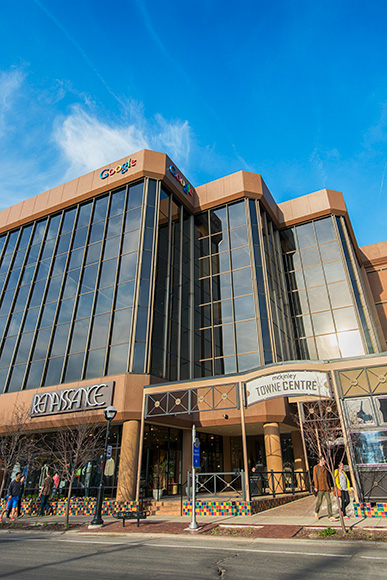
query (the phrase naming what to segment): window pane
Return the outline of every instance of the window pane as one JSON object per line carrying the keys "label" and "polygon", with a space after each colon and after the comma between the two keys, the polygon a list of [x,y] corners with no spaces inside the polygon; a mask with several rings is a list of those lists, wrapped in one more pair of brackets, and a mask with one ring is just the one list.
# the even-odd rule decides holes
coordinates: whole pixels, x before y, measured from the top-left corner
{"label": "window pane", "polygon": [[[51,327],[53,323],[57,306],[57,302],[53,302],[44,306],[43,311],[42,317],[39,325],[41,328],[44,327]],[[34,315],[36,311],[36,317],[39,310],[40,309],[35,309],[32,311],[28,311],[34,313]],[[33,328],[29,328],[29,330],[32,330],[35,326],[34,324]],[[27,330],[26,326],[25,329]],[[35,322],[36,324],[36,319]]]}
{"label": "window pane", "polygon": [[34,330],[35,328],[39,312],[39,308],[34,308],[27,311],[27,315],[24,323],[24,327],[23,331],[26,332]]}
{"label": "window pane", "polygon": [[68,267],[68,270],[73,270],[81,267],[84,251],[83,247],[82,248],[71,252],[70,259]]}
{"label": "window pane", "polygon": [[115,307],[116,309],[120,308],[124,308],[133,305],[133,299],[135,283],[134,281],[122,284],[117,287],[116,302]]}
{"label": "window pane", "polygon": [[13,367],[13,368],[7,390],[8,393],[12,392],[16,392],[22,389],[23,382],[26,365],[20,365]]}
{"label": "window pane", "polygon": [[83,228],[76,231],[74,236],[72,248],[73,250],[79,248],[83,247],[85,245],[87,236],[88,228],[86,227],[87,228]]}
{"label": "window pane", "polygon": [[333,314],[337,330],[342,331],[354,329],[358,328],[358,323],[356,317],[355,311],[353,307],[345,308],[333,311]]}
{"label": "window pane", "polygon": [[8,366],[10,363],[15,345],[17,337],[13,336],[8,338],[4,341],[4,344],[2,352],[0,359],[0,366]]}
{"label": "window pane", "polygon": [[320,245],[320,249],[322,260],[324,263],[339,260],[341,261],[341,256],[338,244],[337,242],[331,242],[333,243],[324,244]]}
{"label": "window pane", "polygon": [[107,196],[100,198],[95,201],[93,216],[93,223],[98,222],[105,219],[107,214],[108,196]]}
{"label": "window pane", "polygon": [[215,325],[229,323],[227,322],[232,322],[233,318],[232,311],[232,304],[231,300],[226,300],[221,302],[217,302],[213,304],[213,324]]}
{"label": "window pane", "polygon": [[227,208],[223,207],[215,210],[210,211],[211,233],[217,233],[224,230],[228,230],[227,219]]}
{"label": "window pane", "polygon": [[28,389],[32,389],[40,387],[41,383],[42,376],[44,364],[44,361],[39,361],[33,362],[30,366],[28,375],[25,388]]}
{"label": "window pane", "polygon": [[105,355],[106,349],[105,348],[97,350],[90,351],[88,355],[87,365],[85,377],[86,379],[90,378],[101,377],[104,375],[104,371]]}
{"label": "window pane", "polygon": [[316,266],[314,267],[305,269],[304,272],[305,280],[307,288],[308,287],[321,285],[325,283],[322,266]]}
{"label": "window pane", "polygon": [[250,256],[249,247],[248,246],[234,250],[231,252],[231,256],[232,268],[234,269],[243,267],[250,266]]}
{"label": "window pane", "polygon": [[99,284],[99,288],[107,287],[112,285],[115,281],[117,264],[117,259],[113,258],[102,263]]}
{"label": "window pane", "polygon": [[129,188],[127,209],[130,210],[142,205],[143,187],[143,182],[137,184],[132,186]]}
{"label": "window pane", "polygon": [[325,219],[319,220],[315,222],[315,227],[319,244],[327,241],[336,240],[336,236],[332,220],[330,217]]}
{"label": "window pane", "polygon": [[253,294],[234,299],[235,320],[238,321],[246,319],[255,318],[255,308]]}
{"label": "window pane", "polygon": [[127,254],[121,257],[120,266],[119,279],[119,283],[128,280],[135,279],[136,275],[137,257],[137,252],[132,252],[134,253]]}
{"label": "window pane", "polygon": [[67,298],[75,295],[77,291],[79,278],[80,274],[80,269],[69,272],[66,276],[65,283],[63,293],[63,298]]}
{"label": "window pane", "polygon": [[122,216],[118,216],[108,219],[108,223],[106,235],[107,238],[116,236],[121,234],[122,226]]}
{"label": "window pane", "polygon": [[116,346],[111,347],[109,351],[108,374],[117,374],[127,372],[128,345],[127,343],[122,345]]}
{"label": "window pane", "polygon": [[62,223],[61,234],[72,231],[74,224],[76,210],[75,208],[70,210],[65,211],[63,221]]}
{"label": "window pane", "polygon": [[123,212],[125,199],[126,190],[122,188],[122,190],[116,192],[112,194],[111,199],[111,201],[109,213],[110,216],[114,216]]}
{"label": "window pane", "polygon": [[112,238],[111,238],[107,240],[106,239],[103,256],[103,260],[106,260],[117,256],[119,252],[120,238],[119,236]]}
{"label": "window pane", "polygon": [[98,267],[97,263],[84,268],[83,273],[82,281],[80,289],[80,295],[94,290],[96,283]]}
{"label": "window pane", "polygon": [[316,312],[322,310],[326,310],[330,309],[330,305],[326,286],[318,286],[320,287],[311,288],[307,290],[308,295],[310,308],[311,312]]}
{"label": "window pane", "polygon": [[13,314],[11,318],[7,333],[8,336],[15,335],[19,334],[21,320],[23,315],[23,312],[20,312]]}
{"label": "window pane", "polygon": [[127,213],[125,217],[124,231],[128,231],[130,230],[137,229],[140,227],[141,219],[141,212],[142,210],[143,209],[139,208],[128,212]]}
{"label": "window pane", "polygon": [[79,352],[83,352],[85,349],[89,326],[89,319],[81,319],[74,323],[73,331],[70,348],[70,353]]}
{"label": "window pane", "polygon": [[91,226],[89,239],[89,244],[93,244],[93,243],[101,241],[103,237],[105,226],[105,222],[101,222],[94,224]]}
{"label": "window pane", "polygon": [[331,334],[333,335],[328,335],[316,337],[316,341],[318,352],[318,358],[321,359],[340,358],[340,353],[336,336],[335,334]]}
{"label": "window pane", "polygon": [[59,313],[57,323],[69,322],[71,320],[73,311],[75,298],[73,296],[72,298],[61,301]]}
{"label": "window pane", "polygon": [[312,315],[312,319],[314,328],[315,335],[332,333],[335,331],[332,314],[329,310],[326,312],[322,312]]}
{"label": "window pane", "polygon": [[251,268],[246,268],[240,270],[234,271],[232,275],[233,280],[234,296],[252,293]]}
{"label": "window pane", "polygon": [[[29,306],[32,307],[37,306],[41,304],[44,290],[46,283],[46,281],[39,281],[41,282],[36,282],[33,287],[32,294],[32,295]],[[28,290],[28,289],[27,285],[26,287],[22,287],[19,292],[23,291]]]}
{"label": "window pane", "polygon": [[230,245],[232,249],[241,246],[247,245],[248,243],[248,237],[247,228],[248,227],[244,226],[230,231]]}
{"label": "window pane", "polygon": [[237,356],[238,361],[238,372],[240,372],[255,368],[260,366],[260,357],[258,352],[254,353],[242,355]]}
{"label": "window pane", "polygon": [[319,249],[315,246],[316,247],[307,248],[301,251],[301,258],[304,269],[313,266],[318,265],[321,263],[320,256],[318,250]]}
{"label": "window pane", "polygon": [[93,244],[87,248],[86,260],[85,263],[86,265],[94,263],[99,262],[101,253],[101,249],[102,243],[98,242]]}
{"label": "window pane", "polygon": [[318,245],[316,240],[312,223],[308,223],[296,227],[297,236],[300,249],[305,248],[311,246]]}
{"label": "window pane", "polygon": [[326,278],[328,284],[334,282],[344,280],[346,279],[344,268],[342,262],[333,262],[324,265],[324,270]]}
{"label": "window pane", "polygon": [[332,308],[337,308],[345,306],[349,306],[352,305],[352,298],[348,286],[346,282],[340,282],[328,285],[328,289],[332,305]]}
{"label": "window pane", "polygon": [[224,253],[213,255],[211,259],[212,267],[212,274],[215,275],[219,273],[222,273],[230,270],[230,265],[229,254],[228,252],[224,252]]}
{"label": "window pane", "polygon": [[77,225],[76,227],[79,229],[84,227],[88,225],[89,224],[92,206],[92,202],[88,202],[80,207],[78,212]]}
{"label": "window pane", "polygon": [[236,334],[237,352],[241,353],[253,351],[258,351],[257,326],[255,320],[250,321],[235,323]]}
{"label": "window pane", "polygon": [[63,277],[61,274],[60,276],[56,276],[50,279],[48,290],[45,301],[46,303],[59,300],[58,299],[58,298]]}
{"label": "window pane", "polygon": [[60,383],[61,376],[63,365],[64,357],[50,359],[44,383],[45,386],[56,385]]}
{"label": "window pane", "polygon": [[32,358],[34,360],[44,359],[47,357],[47,353],[48,345],[51,333],[51,328],[46,328],[38,331]]}
{"label": "window pane", "polygon": [[32,343],[33,337],[33,331],[22,335],[19,342],[18,350],[17,355],[15,360],[15,364],[19,364],[22,363],[27,362]]}
{"label": "window pane", "polygon": [[125,342],[129,342],[131,322],[132,312],[132,308],[127,308],[127,309],[116,311],[113,316],[113,328],[111,340],[111,344],[116,344]]}
{"label": "window pane", "polygon": [[63,355],[65,353],[68,337],[70,325],[68,324],[64,324],[55,327],[55,333],[50,355],[51,356]]}
{"label": "window pane", "polygon": [[92,336],[90,345],[90,349],[99,348],[106,346],[109,327],[110,318],[110,314],[104,314],[99,316],[94,317],[92,325]]}
{"label": "window pane", "polygon": [[94,296],[93,292],[90,293],[81,295],[79,298],[76,314],[76,318],[84,318],[89,317],[91,313]]}
{"label": "window pane", "polygon": [[228,208],[229,220],[229,229],[234,228],[246,224],[246,219],[245,206],[244,202],[240,202],[229,206]]}
{"label": "window pane", "polygon": [[360,331],[356,330],[351,331],[338,333],[339,346],[343,357],[359,356],[365,354],[364,348],[361,337]]}
{"label": "window pane", "polygon": [[57,256],[58,255],[67,252],[69,248],[71,238],[71,234],[68,234],[60,236],[56,251]]}
{"label": "window pane", "polygon": [[84,353],[80,353],[69,356],[67,362],[67,366],[65,376],[65,382],[74,382],[80,380],[82,377],[82,367],[85,354]]}
{"label": "window pane", "polygon": [[106,312],[110,312],[112,308],[112,303],[113,293],[114,287],[109,287],[111,288],[106,288],[97,292],[97,299],[96,303],[95,314],[101,314]]}

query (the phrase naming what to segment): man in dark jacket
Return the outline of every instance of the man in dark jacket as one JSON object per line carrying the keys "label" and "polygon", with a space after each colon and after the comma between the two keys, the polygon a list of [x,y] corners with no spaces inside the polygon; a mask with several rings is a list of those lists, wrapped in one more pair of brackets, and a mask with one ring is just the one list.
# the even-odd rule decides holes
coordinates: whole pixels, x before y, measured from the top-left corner
{"label": "man in dark jacket", "polygon": [[53,485],[53,479],[50,470],[48,470],[46,477],[44,480],[42,489],[39,496],[41,500],[40,509],[40,515],[43,516],[45,515],[45,509],[50,510],[49,499],[52,493]]}
{"label": "man in dark jacket", "polygon": [[325,465],[325,460],[323,456],[320,456],[318,464],[314,466],[313,473],[313,478],[314,488],[317,495],[316,507],[315,508],[315,517],[318,521],[319,517],[319,512],[322,502],[325,497],[326,500],[329,520],[334,522],[338,518],[333,517],[332,510],[332,506],[330,494],[332,487],[329,483],[328,478],[329,476],[328,471]]}
{"label": "man in dark jacket", "polygon": [[21,473],[19,472],[15,475],[15,479],[10,482],[7,492],[8,500],[5,508],[0,516],[0,522],[3,515],[6,511],[10,514],[10,520],[14,522],[17,511],[17,506],[20,493],[21,489],[21,482],[20,484]]}

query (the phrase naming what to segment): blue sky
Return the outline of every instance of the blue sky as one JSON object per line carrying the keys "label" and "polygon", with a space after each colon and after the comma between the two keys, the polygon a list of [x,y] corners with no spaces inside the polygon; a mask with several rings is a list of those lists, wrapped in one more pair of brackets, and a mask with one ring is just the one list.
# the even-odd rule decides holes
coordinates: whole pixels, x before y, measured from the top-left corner
{"label": "blue sky", "polygon": [[0,209],[146,147],[168,153],[195,186],[242,169],[262,174],[277,203],[327,187],[343,191],[359,246],[387,240],[387,46],[386,35],[387,3],[334,0],[243,1],[238,3],[218,0],[176,1],[136,0],[107,3],[100,0],[57,1],[53,0],[4,0],[0,22]]}

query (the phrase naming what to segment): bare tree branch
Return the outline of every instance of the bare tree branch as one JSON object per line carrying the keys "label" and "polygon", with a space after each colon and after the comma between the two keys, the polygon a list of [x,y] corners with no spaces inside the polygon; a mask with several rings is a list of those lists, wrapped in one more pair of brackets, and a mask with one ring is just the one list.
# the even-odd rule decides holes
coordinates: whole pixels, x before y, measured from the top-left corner
{"label": "bare tree branch", "polygon": [[73,426],[64,426],[58,429],[54,437],[52,450],[54,462],[59,466],[62,476],[68,483],[68,491],[65,518],[66,525],[69,523],[69,508],[74,480],[78,471],[87,462],[95,459],[98,451],[103,444],[101,437],[104,430],[102,427],[84,423]]}

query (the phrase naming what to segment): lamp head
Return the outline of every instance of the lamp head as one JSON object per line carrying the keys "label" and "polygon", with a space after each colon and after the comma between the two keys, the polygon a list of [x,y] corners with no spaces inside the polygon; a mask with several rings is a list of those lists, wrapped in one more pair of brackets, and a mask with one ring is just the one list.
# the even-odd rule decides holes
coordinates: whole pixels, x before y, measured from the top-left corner
{"label": "lamp head", "polygon": [[117,409],[113,406],[108,406],[104,411],[105,419],[108,421],[112,421],[115,417],[117,413]]}

